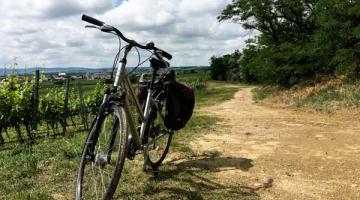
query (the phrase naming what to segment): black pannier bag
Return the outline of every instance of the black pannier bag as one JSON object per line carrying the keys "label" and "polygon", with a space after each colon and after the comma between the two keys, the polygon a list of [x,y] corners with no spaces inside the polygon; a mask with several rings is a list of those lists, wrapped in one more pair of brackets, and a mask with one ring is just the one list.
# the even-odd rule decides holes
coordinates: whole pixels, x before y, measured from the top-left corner
{"label": "black pannier bag", "polygon": [[178,130],[184,127],[189,119],[191,118],[193,111],[195,103],[195,99],[194,92],[192,88],[184,84],[174,81],[170,81],[165,83],[165,89],[167,92],[166,108],[166,112],[164,121],[164,125],[169,129],[174,130]]}

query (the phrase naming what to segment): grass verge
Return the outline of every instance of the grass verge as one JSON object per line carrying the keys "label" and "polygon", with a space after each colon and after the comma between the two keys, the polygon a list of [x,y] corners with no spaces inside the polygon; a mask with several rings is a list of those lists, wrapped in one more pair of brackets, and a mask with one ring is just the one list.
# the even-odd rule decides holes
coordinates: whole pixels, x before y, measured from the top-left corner
{"label": "grass verge", "polygon": [[264,86],[262,87],[258,87],[253,89],[252,92],[254,101],[258,102],[259,101],[263,100],[272,96],[272,94],[276,91],[276,87],[270,86]]}
{"label": "grass verge", "polygon": [[358,84],[352,85],[354,84],[346,84],[336,87],[331,87],[322,89],[315,93],[307,96],[304,98],[298,98],[288,102],[299,107],[309,107],[314,108],[320,110],[334,110],[348,108],[360,108],[360,85]]}
{"label": "grass verge", "polygon": [[266,98],[275,103],[280,103],[292,106],[309,108],[314,109],[320,111],[332,112],[336,110],[342,110],[359,109],[360,105],[360,83],[352,83],[346,82],[342,79],[332,79],[310,86],[302,86],[294,87],[290,89],[281,89],[274,87],[269,86],[257,88],[253,90],[253,97],[255,101],[260,101],[266,99]]}

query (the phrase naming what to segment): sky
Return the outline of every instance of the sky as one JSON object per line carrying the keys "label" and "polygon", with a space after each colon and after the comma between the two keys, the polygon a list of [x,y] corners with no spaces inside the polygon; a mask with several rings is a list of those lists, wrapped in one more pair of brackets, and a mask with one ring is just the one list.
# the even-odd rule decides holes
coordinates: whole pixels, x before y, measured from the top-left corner
{"label": "sky", "polygon": [[[12,64],[15,57],[19,68],[24,66],[53,67],[107,67],[111,66],[118,47],[117,38],[112,35],[101,32],[95,29],[85,29],[86,22],[81,21],[81,15],[86,14],[99,19],[110,25],[117,27],[127,37],[135,40],[143,44],[150,41],[154,42],[157,47],[165,50],[174,56],[170,62],[172,66],[208,66],[210,56],[218,56],[232,52],[245,46],[244,41],[253,36],[254,32],[245,31],[239,24],[228,22],[218,22],[216,18],[231,0],[0,0],[0,67]],[[135,66],[138,60],[136,51],[133,51],[129,58],[129,66]],[[141,58],[145,59],[149,54],[141,50]]]}

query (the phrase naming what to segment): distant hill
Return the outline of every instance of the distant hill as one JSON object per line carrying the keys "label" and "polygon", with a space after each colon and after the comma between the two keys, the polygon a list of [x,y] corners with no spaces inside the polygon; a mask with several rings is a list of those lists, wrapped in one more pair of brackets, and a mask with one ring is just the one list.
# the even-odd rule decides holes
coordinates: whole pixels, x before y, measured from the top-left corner
{"label": "distant hill", "polygon": [[[35,70],[39,69],[41,71],[45,71],[46,74],[56,74],[60,72],[71,73],[84,73],[91,72],[89,73],[102,72],[111,72],[111,69],[109,68],[90,68],[74,67],[54,68],[38,68],[33,67],[29,68],[22,68],[16,69],[16,73],[23,75],[24,74],[32,74]],[[8,74],[12,74],[14,72],[10,69],[8,69],[0,68],[0,75]]]}
{"label": "distant hill", "polygon": [[[76,67],[69,67],[49,68],[39,68],[32,67],[28,68],[22,68],[16,69],[16,72],[21,75],[26,74],[32,74],[37,68],[41,71],[45,71],[46,74],[57,74],[60,72],[71,74],[81,73],[79,74],[89,73],[110,72],[111,72],[112,68],[96,68]],[[187,69],[185,70],[192,69],[205,69],[209,67],[203,66],[185,66],[183,67],[171,67],[171,69],[176,70],[182,70]],[[0,76],[6,75],[9,74],[13,74],[13,71],[10,69],[6,69],[2,67],[0,67]],[[147,72],[151,69],[148,67],[139,67],[136,71],[136,73],[140,73]],[[128,71],[132,71],[133,67],[127,67]]]}

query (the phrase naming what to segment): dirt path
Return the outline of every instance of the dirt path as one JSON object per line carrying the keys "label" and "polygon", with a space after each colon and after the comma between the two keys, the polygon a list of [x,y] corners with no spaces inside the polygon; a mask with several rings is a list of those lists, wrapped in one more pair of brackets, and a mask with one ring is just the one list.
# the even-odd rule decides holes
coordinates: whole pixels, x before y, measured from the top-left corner
{"label": "dirt path", "polygon": [[340,116],[331,116],[288,109],[278,108],[253,102],[250,88],[242,88],[235,95],[234,99],[215,106],[205,108],[200,111],[224,118],[220,129],[208,134],[191,144],[198,153],[209,151],[218,151],[223,160],[219,159],[211,163],[221,169],[215,174],[223,184],[241,184],[255,192],[263,199],[360,199],[360,122],[353,119]]}

